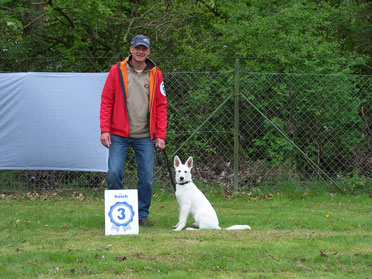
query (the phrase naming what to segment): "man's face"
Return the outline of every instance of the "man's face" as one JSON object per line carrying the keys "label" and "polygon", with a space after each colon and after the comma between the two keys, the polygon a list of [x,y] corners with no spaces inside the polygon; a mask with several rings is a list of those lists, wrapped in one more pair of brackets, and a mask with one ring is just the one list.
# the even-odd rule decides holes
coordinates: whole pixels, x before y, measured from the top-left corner
{"label": "man's face", "polygon": [[137,62],[141,63],[145,61],[149,55],[150,53],[150,49],[142,45],[139,45],[135,47],[131,46],[130,49],[130,50],[132,54],[133,59]]}

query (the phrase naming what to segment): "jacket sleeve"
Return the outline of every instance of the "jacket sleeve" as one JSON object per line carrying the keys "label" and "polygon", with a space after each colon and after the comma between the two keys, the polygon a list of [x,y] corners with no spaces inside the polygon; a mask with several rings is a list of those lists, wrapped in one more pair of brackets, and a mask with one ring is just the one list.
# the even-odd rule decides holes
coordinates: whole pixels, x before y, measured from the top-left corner
{"label": "jacket sleeve", "polygon": [[100,116],[100,125],[101,133],[108,132],[110,132],[110,127],[113,109],[114,101],[115,97],[114,96],[114,77],[115,73],[114,69],[115,65],[110,69],[110,71],[107,78],[101,95]]}
{"label": "jacket sleeve", "polygon": [[161,70],[158,70],[157,77],[157,83],[155,95],[156,97],[156,120],[155,122],[156,136],[154,137],[159,138],[166,139],[167,115],[167,101],[165,89],[162,75],[160,71]]}

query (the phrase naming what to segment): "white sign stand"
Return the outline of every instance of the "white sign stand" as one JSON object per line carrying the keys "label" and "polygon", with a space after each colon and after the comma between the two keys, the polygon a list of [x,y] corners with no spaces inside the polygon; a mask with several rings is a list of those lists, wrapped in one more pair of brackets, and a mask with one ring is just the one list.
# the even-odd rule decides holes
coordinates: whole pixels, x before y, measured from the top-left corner
{"label": "white sign stand", "polygon": [[138,193],[136,189],[130,189],[128,190],[105,190],[105,235],[118,235],[135,234],[139,234],[138,202]]}

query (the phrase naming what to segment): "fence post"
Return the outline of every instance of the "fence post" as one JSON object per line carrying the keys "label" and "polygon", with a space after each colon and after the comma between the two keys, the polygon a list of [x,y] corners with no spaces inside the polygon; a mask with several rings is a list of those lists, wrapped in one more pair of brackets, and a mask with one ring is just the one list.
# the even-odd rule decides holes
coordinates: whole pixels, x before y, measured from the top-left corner
{"label": "fence post", "polygon": [[239,155],[239,130],[240,132],[239,123],[239,106],[240,88],[239,67],[239,59],[235,59],[235,84],[234,105],[234,191],[238,191],[238,181],[239,183],[238,177]]}

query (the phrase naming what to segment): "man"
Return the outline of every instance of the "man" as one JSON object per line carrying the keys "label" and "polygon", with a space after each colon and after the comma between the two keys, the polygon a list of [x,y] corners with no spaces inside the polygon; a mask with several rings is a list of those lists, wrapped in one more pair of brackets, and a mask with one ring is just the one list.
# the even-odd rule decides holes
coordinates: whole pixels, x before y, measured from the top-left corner
{"label": "man", "polygon": [[151,202],[153,183],[154,151],[154,143],[160,149],[165,149],[167,118],[167,103],[163,80],[161,72],[148,57],[150,53],[150,41],[148,37],[141,35],[136,35],[131,42],[130,50],[131,54],[123,61],[112,66],[109,73],[102,92],[101,99],[100,115],[101,143],[109,149],[109,156],[107,177],[108,189],[123,189],[123,168],[129,145],[133,148],[137,162],[139,225],[144,226],[152,226],[148,219]]}

